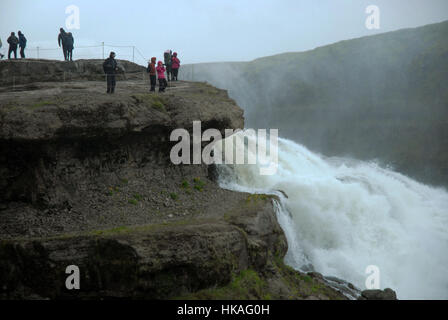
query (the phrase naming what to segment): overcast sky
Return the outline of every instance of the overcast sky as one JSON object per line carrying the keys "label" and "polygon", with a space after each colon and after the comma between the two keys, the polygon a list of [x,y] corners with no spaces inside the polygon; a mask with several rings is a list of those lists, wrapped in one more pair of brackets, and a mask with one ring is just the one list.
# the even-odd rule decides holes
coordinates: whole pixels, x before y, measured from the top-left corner
{"label": "overcast sky", "polygon": [[[66,28],[66,7],[76,5],[80,12],[80,28],[70,30],[75,38],[74,58],[102,58],[102,48],[79,48],[83,46],[101,45],[103,41],[108,45],[136,46],[135,61],[142,64],[152,56],[162,57],[163,51],[169,48],[177,51],[183,63],[222,61],[245,61],[274,54],[293,51],[303,51],[342,40],[448,20],[448,0],[254,0],[172,0],[168,1],[134,0],[0,0],[0,36],[3,42],[2,53],[7,50],[6,39],[11,31],[21,30],[28,39],[28,56],[36,57],[36,46],[40,46],[40,57],[61,59],[62,53],[58,50],[42,50],[57,48],[57,37],[60,27]],[[367,15],[365,11],[368,5],[376,5],[380,10],[380,30],[370,30],[365,27]],[[132,60],[132,48],[105,47],[106,54],[112,49],[117,52],[119,58]]]}

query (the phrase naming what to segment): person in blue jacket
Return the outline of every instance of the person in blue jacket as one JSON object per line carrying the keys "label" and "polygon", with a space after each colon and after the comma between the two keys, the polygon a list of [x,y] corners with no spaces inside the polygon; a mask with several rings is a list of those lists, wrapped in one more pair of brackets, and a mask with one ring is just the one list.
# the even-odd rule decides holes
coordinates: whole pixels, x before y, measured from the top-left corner
{"label": "person in blue jacket", "polygon": [[25,58],[25,53],[24,51],[26,47],[27,40],[24,35],[21,31],[18,31],[19,41],[20,55],[22,59]]}

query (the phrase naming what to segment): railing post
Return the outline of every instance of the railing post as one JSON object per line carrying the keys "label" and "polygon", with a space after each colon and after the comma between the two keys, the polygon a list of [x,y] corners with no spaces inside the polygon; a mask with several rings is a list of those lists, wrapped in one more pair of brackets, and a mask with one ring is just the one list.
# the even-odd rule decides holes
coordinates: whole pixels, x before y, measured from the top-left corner
{"label": "railing post", "polygon": [[104,42],[102,42],[102,58],[104,61]]}
{"label": "railing post", "polygon": [[39,59],[39,46],[37,46],[37,59]]}
{"label": "railing post", "polygon": [[135,46],[131,47],[133,48],[133,55],[132,53],[133,60],[131,61],[136,62],[134,60],[134,56]]}

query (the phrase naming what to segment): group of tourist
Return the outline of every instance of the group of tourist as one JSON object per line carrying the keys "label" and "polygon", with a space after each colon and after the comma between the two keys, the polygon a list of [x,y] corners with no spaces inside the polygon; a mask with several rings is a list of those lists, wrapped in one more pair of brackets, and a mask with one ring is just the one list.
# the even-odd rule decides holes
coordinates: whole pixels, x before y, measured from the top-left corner
{"label": "group of tourist", "polygon": [[[156,65],[157,57],[152,57],[148,64],[146,71],[149,73],[150,81],[150,92],[155,92],[155,88],[158,80],[159,84],[159,92],[165,92],[165,90],[168,85],[167,81],[178,81],[178,74],[180,66],[180,61],[176,52],[172,53],[171,49],[164,52],[164,62],[158,61]],[[114,94],[116,83],[116,74],[118,70],[118,65],[115,59],[115,52],[111,52],[108,58],[103,62],[103,69],[106,75],[107,91],[108,94]]]}
{"label": "group of tourist", "polygon": [[[27,40],[24,35],[21,31],[18,31],[18,38],[15,34],[15,32],[11,32],[11,35],[8,37],[7,42],[9,44],[8,55],[8,59],[11,59],[11,53],[15,54],[14,55],[14,59],[17,59],[17,52],[18,46],[20,49],[20,56],[21,58],[25,58],[25,51]],[[0,58],[1,60],[4,56],[4,55],[0,53]],[[2,46],[2,42],[0,38],[0,49]]]}
{"label": "group of tourist", "polygon": [[[17,59],[17,49],[20,48],[20,56],[23,60],[25,57],[25,51],[27,40],[23,33],[20,31],[18,31],[18,38],[13,31],[7,40],[8,45],[9,43],[8,55],[8,59],[11,59],[11,54],[14,54],[14,59]],[[72,57],[74,46],[74,39],[72,33],[70,32],[67,33],[63,28],[60,28],[60,32],[58,38],[58,44],[60,48],[62,44],[63,53],[65,61],[73,61]],[[0,53],[0,60],[5,56]],[[2,46],[2,42],[0,38],[0,49]]]}
{"label": "group of tourist", "polygon": [[[156,66],[157,57],[152,57],[148,64],[147,69],[150,79],[150,92],[154,92],[158,79],[159,85],[159,92],[165,92],[165,90],[168,85],[167,81],[177,81],[180,65],[180,61],[175,51],[173,54],[172,50],[166,50],[164,53],[164,62],[158,61]],[[103,69],[106,75],[107,89],[107,93],[113,94],[115,90],[116,80],[115,75],[118,70],[118,66],[115,58],[116,54],[112,51],[109,56],[103,63]],[[58,36],[58,43],[59,47],[62,47],[64,59],[66,61],[73,61],[74,38],[71,32],[67,32],[62,27]],[[20,57],[25,59],[25,51],[27,40],[22,32],[18,30],[18,39],[13,31],[7,41],[9,45],[8,55],[8,59],[11,59],[11,53],[13,53],[16,60],[17,58],[17,48],[20,47]],[[0,38],[0,48],[3,46]],[[5,57],[0,53],[0,58]]]}
{"label": "group of tourist", "polygon": [[[157,78],[159,82],[159,92],[164,92],[167,85],[167,81],[178,81],[178,73],[180,66],[180,61],[178,57],[176,52],[172,53],[171,49],[164,52],[164,64],[162,61],[158,61],[156,66],[157,57],[152,57],[148,65],[147,70],[149,74],[150,78],[150,92],[155,92],[156,80]],[[167,76],[168,77],[164,76],[166,71]]]}

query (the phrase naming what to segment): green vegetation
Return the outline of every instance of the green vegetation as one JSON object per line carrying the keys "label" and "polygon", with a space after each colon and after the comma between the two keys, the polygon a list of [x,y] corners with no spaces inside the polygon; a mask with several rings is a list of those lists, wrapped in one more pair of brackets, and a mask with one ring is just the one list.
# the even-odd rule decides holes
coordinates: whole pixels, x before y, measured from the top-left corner
{"label": "green vegetation", "polygon": [[186,189],[190,188],[190,186],[188,182],[189,181],[183,180],[181,186],[182,188]]}
{"label": "green vegetation", "polygon": [[177,200],[178,199],[178,195],[176,193],[172,192],[171,191],[170,196],[172,200]]}
{"label": "green vegetation", "polygon": [[165,99],[164,98],[157,95],[151,94],[136,94],[132,96],[136,101],[137,103],[147,105],[145,106],[151,107],[158,110],[162,112],[166,112],[166,107],[165,107],[167,103]]}
{"label": "green vegetation", "polygon": [[206,183],[199,178],[198,177],[193,179],[194,185],[194,189],[196,189],[198,191],[202,192],[204,187]]}
{"label": "green vegetation", "polygon": [[43,100],[35,103],[30,106],[31,109],[34,109],[50,105],[57,105],[57,102],[55,101],[47,100]]}
{"label": "green vegetation", "polygon": [[91,234],[96,235],[104,235],[117,234],[129,232],[129,228],[125,226],[120,226],[111,229],[103,230],[96,230],[91,232]]}
{"label": "green vegetation", "polygon": [[266,281],[262,279],[258,273],[250,268],[232,277],[232,281],[227,285],[223,287],[207,289],[185,296],[177,298],[190,300],[192,299],[207,300],[228,300],[226,299],[235,300],[260,299],[268,300],[271,299],[271,295],[267,292],[268,288]]}
{"label": "green vegetation", "polygon": [[247,197],[246,202],[249,203],[256,203],[261,200],[261,201],[265,201],[270,198],[269,197],[269,196],[265,194],[251,194]]}
{"label": "green vegetation", "polygon": [[273,267],[277,275],[275,278],[275,283],[271,284],[267,281],[266,276],[252,269],[245,270],[240,273],[233,276],[231,282],[225,286],[217,287],[213,287],[179,297],[176,299],[185,300],[201,300],[205,299],[214,300],[250,300],[259,299],[263,300],[278,299],[303,299],[312,296],[318,297],[321,296],[336,300],[341,299],[340,294],[317,280],[309,276],[299,272],[284,264],[281,258],[275,258]]}
{"label": "green vegetation", "polygon": [[133,195],[133,198],[129,199],[128,202],[129,204],[136,205],[138,204],[138,202],[143,200],[143,196],[137,193]]}
{"label": "green vegetation", "polygon": [[135,200],[139,201],[143,200],[143,197],[139,194],[134,194],[134,196],[133,196]]}
{"label": "green vegetation", "polygon": [[112,186],[110,187],[109,188],[107,194],[107,195],[112,196],[115,194],[120,192],[120,189],[116,186]]}

